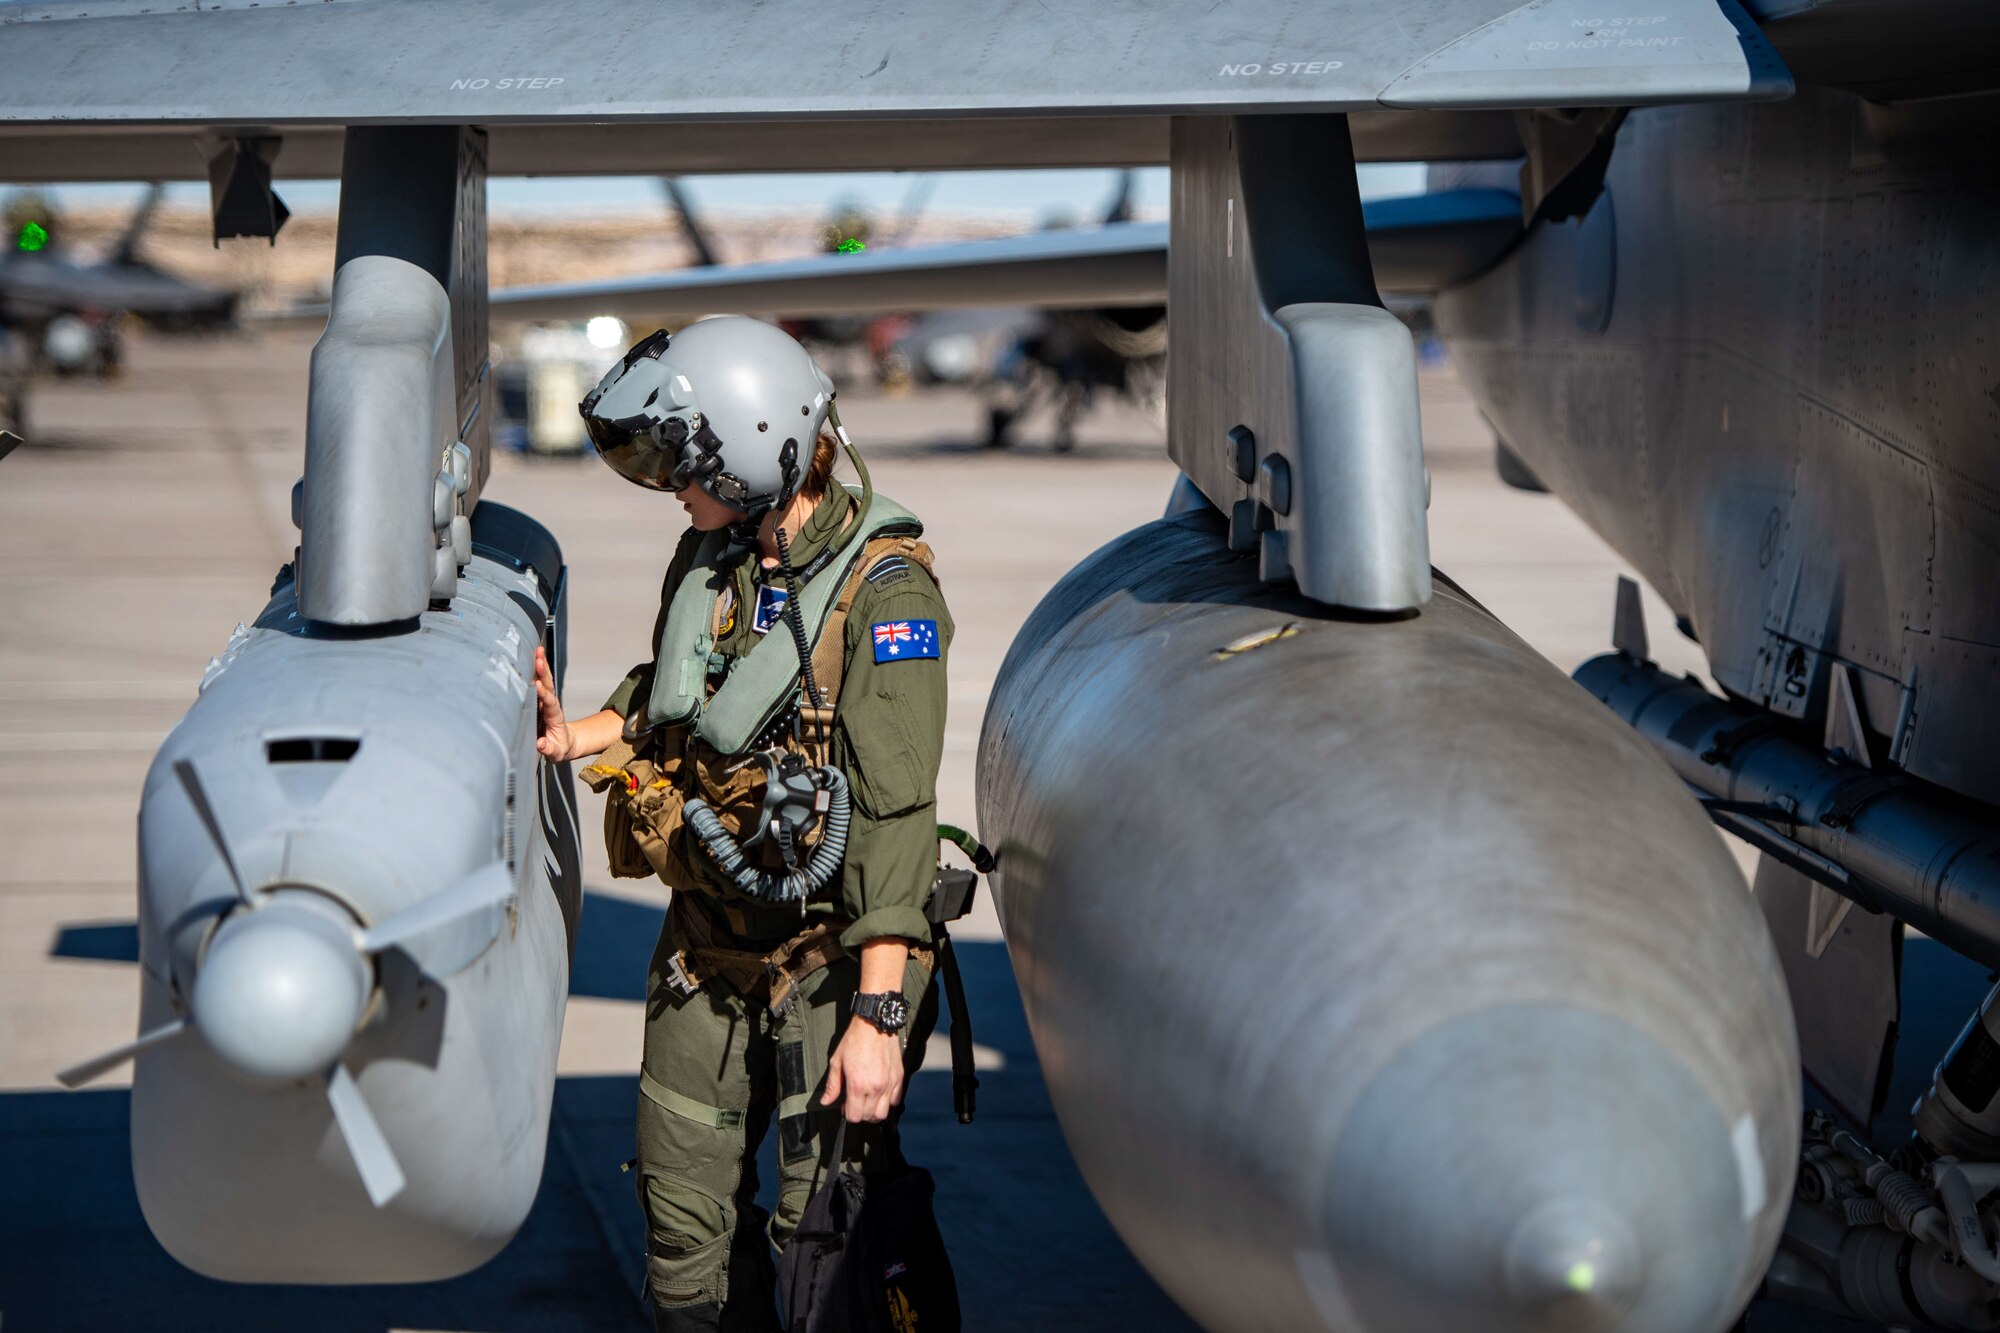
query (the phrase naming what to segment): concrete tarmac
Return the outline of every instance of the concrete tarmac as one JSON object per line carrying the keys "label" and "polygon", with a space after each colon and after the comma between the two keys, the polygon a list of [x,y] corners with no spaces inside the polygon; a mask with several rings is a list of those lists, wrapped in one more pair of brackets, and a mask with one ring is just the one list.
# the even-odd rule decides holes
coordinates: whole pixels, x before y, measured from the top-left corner
{"label": "concrete tarmac", "polygon": [[[640,1329],[641,1226],[622,1162],[629,1157],[646,964],[665,904],[658,884],[610,880],[596,836],[598,802],[583,792],[587,897],[564,1036],[549,1164],[535,1214],[501,1258],[459,1281],[418,1286],[323,1289],[226,1286],[180,1270],[146,1234],[133,1194],[125,1140],[129,1094],[116,1078],[80,1094],[56,1090],[54,1070],[130,1038],[135,1026],[134,813],[150,755],[190,702],[203,665],[264,603],[272,576],[295,544],[287,497],[301,465],[309,334],[135,341],[121,380],[42,386],[30,444],[0,465],[0,1002],[0,1326],[7,1330]],[[1155,422],[1114,403],[1086,418],[1073,456],[1053,455],[1035,421],[1014,451],[979,448],[977,401],[956,391],[889,398],[858,387],[843,396],[844,414],[884,491],[924,515],[956,623],[940,819],[972,825],[974,753],[988,689],[1015,630],[1052,582],[1105,539],[1159,514],[1174,477]],[[1130,1258],[1082,1186],[1050,1111],[989,903],[959,929],[984,1080],[975,1126],[952,1121],[942,1036],[908,1097],[910,1154],[936,1174],[970,1330],[1184,1329],[1190,1326]],[[1447,368],[1423,376],[1434,561],[1565,671],[1607,645],[1618,559],[1553,498],[1506,490],[1494,476],[1490,435]],[[497,458],[488,495],[537,515],[560,538],[571,567],[569,709],[590,712],[631,664],[644,659],[662,572],[680,526],[678,507],[618,480],[591,459]],[[1672,670],[1701,670],[1701,657],[1648,592],[1654,653]]]}

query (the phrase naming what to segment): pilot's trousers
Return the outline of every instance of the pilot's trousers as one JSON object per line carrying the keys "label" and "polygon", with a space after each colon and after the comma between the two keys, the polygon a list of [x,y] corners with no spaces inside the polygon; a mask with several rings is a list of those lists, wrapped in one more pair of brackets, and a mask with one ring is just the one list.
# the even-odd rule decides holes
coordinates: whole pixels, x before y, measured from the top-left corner
{"label": "pilot's trousers", "polygon": [[[718,976],[687,997],[656,980],[649,999],[637,1124],[639,1197],[648,1219],[647,1282],[659,1331],[675,1333],[776,1333],[774,1247],[786,1243],[827,1166],[842,1108],[819,1105],[831,1053],[847,1022],[859,978],[859,961],[844,957],[805,979],[782,1012],[775,1015],[761,999],[746,999]],[[905,970],[905,994],[913,1009],[904,1063],[913,1074],[936,1019],[936,1000],[928,969],[914,958]],[[847,1156],[862,1158],[864,1171],[900,1161],[896,1111],[888,1123],[848,1137]],[[758,1207],[757,1153],[773,1117],[778,1121],[779,1188],[775,1216]]]}

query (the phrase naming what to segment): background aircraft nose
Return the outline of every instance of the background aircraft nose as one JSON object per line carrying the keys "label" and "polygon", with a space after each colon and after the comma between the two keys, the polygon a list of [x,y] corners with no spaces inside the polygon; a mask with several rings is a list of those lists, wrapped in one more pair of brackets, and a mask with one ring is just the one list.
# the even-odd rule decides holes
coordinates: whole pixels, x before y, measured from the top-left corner
{"label": "background aircraft nose", "polygon": [[324,1074],[352,1037],[371,988],[368,968],[357,948],[352,924],[335,904],[317,902],[318,894],[284,893],[269,905],[234,915],[221,925],[208,949],[193,989],[194,1024],[212,1050],[232,1069],[252,1079],[279,1081]]}
{"label": "background aircraft nose", "polygon": [[1439,1329],[1521,1333],[1716,1333],[1738,1312],[1725,1307],[1746,1254],[1746,1223],[1765,1203],[1761,1166],[1738,1160],[1746,1137],[1754,1160],[1755,1128],[1746,1116],[1735,1131],[1691,1070],[1658,1042],[1625,1021],[1568,1003],[1533,1002],[1504,1005],[1460,1016],[1414,1039],[1370,1080],[1341,1128],[1325,1190],[1327,1243],[1354,1326],[1372,1333],[1432,1333]]}

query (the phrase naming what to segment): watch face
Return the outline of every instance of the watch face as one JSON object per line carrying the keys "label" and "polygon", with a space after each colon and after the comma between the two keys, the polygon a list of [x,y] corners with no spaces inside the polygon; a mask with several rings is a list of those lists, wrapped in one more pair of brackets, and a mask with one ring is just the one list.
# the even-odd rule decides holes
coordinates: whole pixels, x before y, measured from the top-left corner
{"label": "watch face", "polygon": [[884,1027],[892,1031],[900,1030],[908,1019],[908,1006],[906,1000],[899,994],[889,994],[883,998],[880,1007],[880,1018]]}

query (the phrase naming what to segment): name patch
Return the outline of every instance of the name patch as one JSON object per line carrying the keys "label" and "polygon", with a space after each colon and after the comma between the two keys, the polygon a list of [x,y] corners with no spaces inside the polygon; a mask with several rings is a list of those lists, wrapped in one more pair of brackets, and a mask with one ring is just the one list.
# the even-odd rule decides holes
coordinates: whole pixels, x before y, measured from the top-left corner
{"label": "name patch", "polygon": [[935,659],[940,655],[936,620],[930,619],[875,623],[872,628],[875,663],[884,663],[904,660]]}

